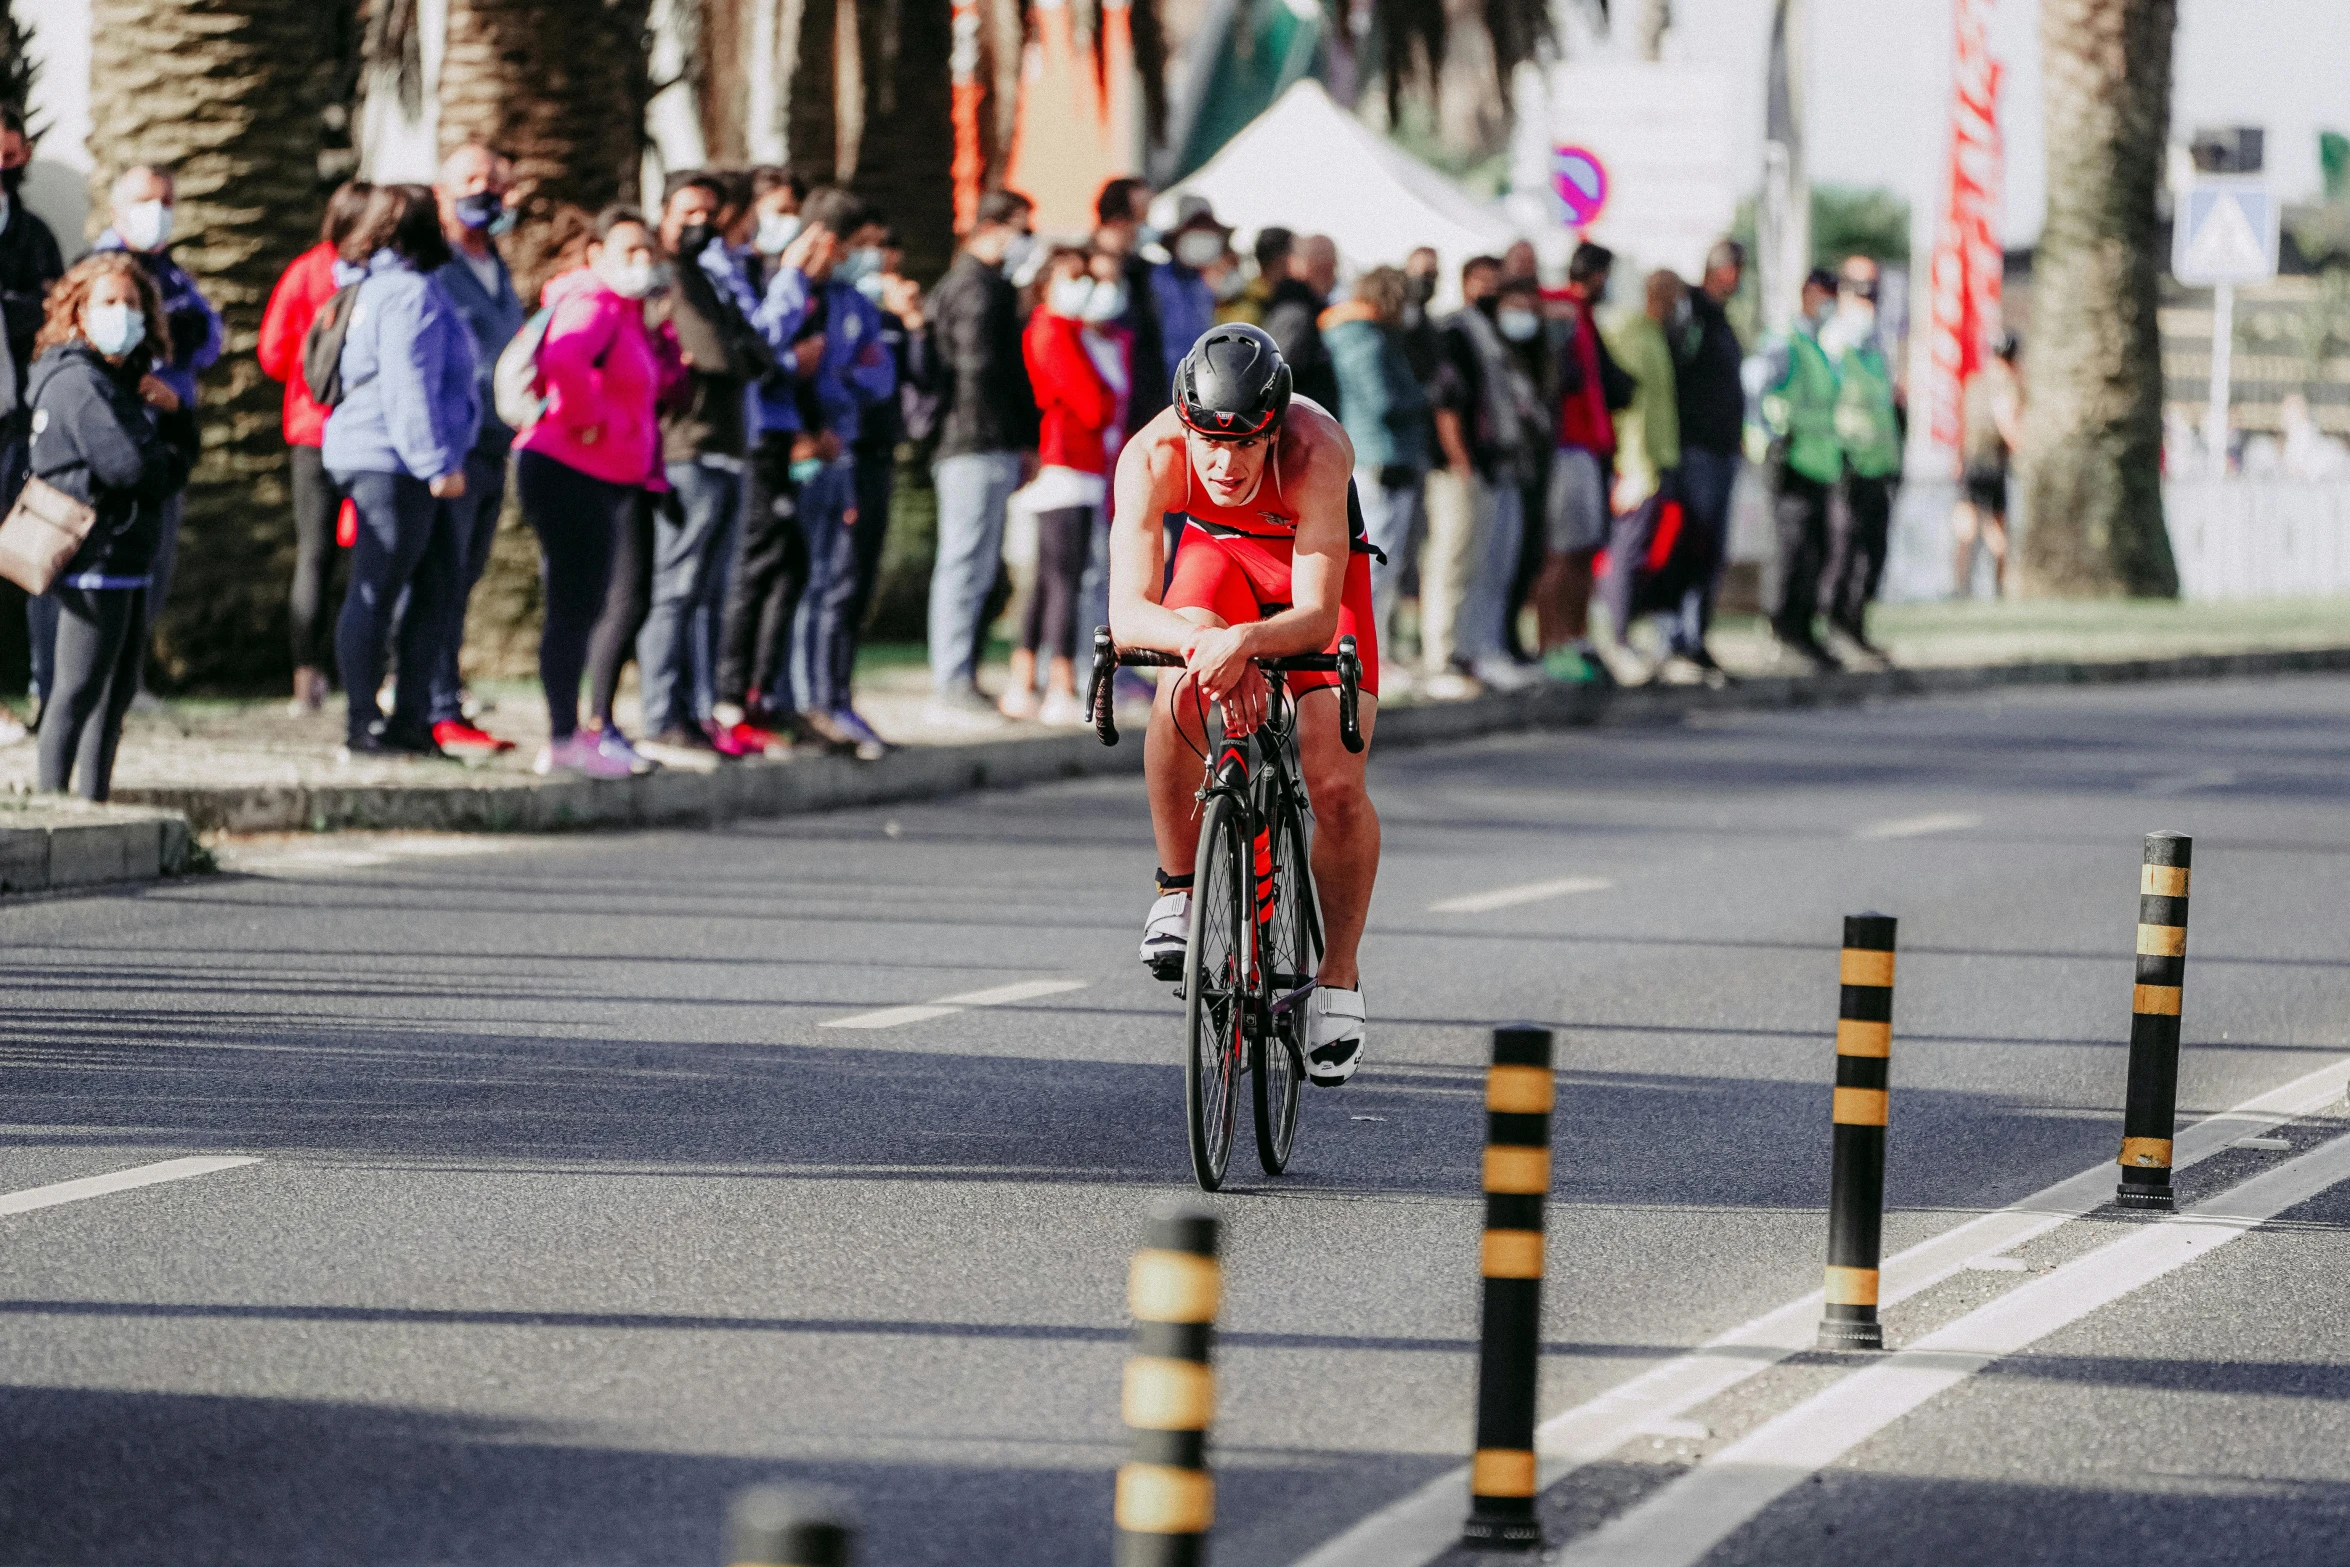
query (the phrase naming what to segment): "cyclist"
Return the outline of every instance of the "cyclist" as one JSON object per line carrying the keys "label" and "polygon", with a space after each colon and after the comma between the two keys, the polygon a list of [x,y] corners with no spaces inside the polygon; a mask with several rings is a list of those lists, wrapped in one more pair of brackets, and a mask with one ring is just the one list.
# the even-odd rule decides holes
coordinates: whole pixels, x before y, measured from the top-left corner
{"label": "cyclist", "polygon": [[[1362,666],[1359,724],[1367,750],[1350,754],[1341,742],[1336,674],[1292,673],[1299,761],[1316,816],[1311,865],[1320,896],[1326,947],[1309,1000],[1305,1066],[1312,1083],[1334,1087],[1351,1079],[1363,1059],[1365,1019],[1356,955],[1380,855],[1380,826],[1365,789],[1364,766],[1376,716],[1377,653],[1368,554],[1351,485],[1352,446],[1335,417],[1309,399],[1292,397],[1292,375],[1270,336],[1254,326],[1230,323],[1210,329],[1187,354],[1175,376],[1171,403],[1128,442],[1117,463],[1110,551],[1111,625],[1118,645],[1181,655],[1187,668],[1165,672],[1149,725],[1144,758],[1160,868],[1140,955],[1161,979],[1181,975],[1200,822],[1196,794],[1210,701],[1220,707],[1228,734],[1252,732],[1265,718],[1269,687],[1252,659],[1334,651],[1342,634],[1355,637]],[[1172,574],[1163,524],[1180,526]]]}

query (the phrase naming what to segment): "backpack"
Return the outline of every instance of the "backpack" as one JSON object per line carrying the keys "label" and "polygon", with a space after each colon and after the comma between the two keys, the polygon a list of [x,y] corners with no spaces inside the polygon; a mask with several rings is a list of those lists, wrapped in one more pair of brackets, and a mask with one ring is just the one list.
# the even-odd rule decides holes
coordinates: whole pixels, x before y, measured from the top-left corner
{"label": "backpack", "polygon": [[341,288],[317,311],[304,335],[302,355],[303,376],[313,400],[323,407],[332,410],[344,400],[346,391],[341,374],[341,358],[361,286],[355,283]]}
{"label": "backpack", "polygon": [[534,312],[498,356],[492,376],[493,406],[497,418],[517,434],[531,429],[544,414],[548,401],[540,378],[538,356],[545,339],[552,314],[551,308],[543,307]]}

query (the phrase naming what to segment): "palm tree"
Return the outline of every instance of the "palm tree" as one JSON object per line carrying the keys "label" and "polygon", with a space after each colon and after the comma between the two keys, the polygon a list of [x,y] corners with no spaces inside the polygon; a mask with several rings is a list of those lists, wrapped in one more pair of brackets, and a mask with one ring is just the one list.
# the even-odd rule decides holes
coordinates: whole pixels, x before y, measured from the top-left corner
{"label": "palm tree", "polygon": [[2158,239],[2156,198],[2165,160],[2177,0],[2042,0],[2048,195],[2046,222],[2034,262],[2031,340],[2024,355],[2029,438],[2023,458],[2030,521],[2022,537],[2022,586],[2029,594],[2176,596],[2179,582],[2163,519],[2160,483],[2162,373],[2157,318]]}
{"label": "palm tree", "polygon": [[253,358],[262,308],[281,269],[316,237],[325,96],[334,73],[339,9],[315,0],[92,0],[91,93],[94,213],[106,213],[110,185],[123,168],[146,162],[177,172],[176,254],[227,321],[226,351],[203,385],[204,454],[189,488],[177,581],[158,636],[161,675],[171,681],[249,681],[275,675],[284,666],[284,600],[291,545],[279,420],[281,389],[260,373]]}

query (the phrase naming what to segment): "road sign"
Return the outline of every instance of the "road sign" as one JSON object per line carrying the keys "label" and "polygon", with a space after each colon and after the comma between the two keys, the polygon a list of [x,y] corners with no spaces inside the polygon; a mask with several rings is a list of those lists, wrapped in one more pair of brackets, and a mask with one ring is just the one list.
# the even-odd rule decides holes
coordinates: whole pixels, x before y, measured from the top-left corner
{"label": "road sign", "polygon": [[2174,221],[2173,274],[2182,283],[2193,285],[2241,284],[2265,281],[2277,274],[2280,207],[2266,187],[2257,180],[2217,178],[2196,180],[2181,191]]}
{"label": "road sign", "polygon": [[1559,146],[1552,149],[1551,168],[1553,188],[1565,206],[1568,225],[1578,228],[1586,227],[1596,220],[1605,205],[1609,190],[1609,182],[1605,168],[1595,153],[1578,146]]}

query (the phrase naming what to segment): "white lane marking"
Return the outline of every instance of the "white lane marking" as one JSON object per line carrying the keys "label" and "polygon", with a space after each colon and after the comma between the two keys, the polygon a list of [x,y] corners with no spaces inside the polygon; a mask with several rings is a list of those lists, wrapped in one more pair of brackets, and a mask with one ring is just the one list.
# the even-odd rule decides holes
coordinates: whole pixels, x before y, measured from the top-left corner
{"label": "white lane marking", "polygon": [[[1823,1301],[1815,1290],[1552,1418],[1539,1427],[1540,1484],[1547,1487],[1574,1470],[1606,1456],[1649,1423],[1676,1418],[1792,1355],[1813,1348]],[[2107,1203],[2118,1180],[2118,1165],[2103,1162],[2003,1209],[1981,1215],[1884,1262],[1879,1305],[1888,1307],[1956,1274],[1974,1259],[2007,1251]],[[1468,1503],[1468,1470],[1465,1465],[1432,1479],[1422,1489],[1371,1515],[1298,1561],[1294,1567],[1422,1567],[1457,1542]],[[2350,1056],[2181,1130],[2174,1141],[2174,1170],[2186,1168],[2224,1150],[2241,1136],[2263,1132],[2339,1101],[2350,1086]]]}
{"label": "white lane marking", "polygon": [[2341,1137],[2242,1184],[2024,1284],[1770,1420],[1596,1531],[1571,1543],[1557,1560],[1580,1567],[1691,1567],[1734,1531],[1812,1475],[1967,1377],[2236,1239],[2267,1220],[2350,1178],[2350,1137]]}
{"label": "white lane marking", "polygon": [[1609,879],[1587,876],[1571,876],[1521,884],[1438,900],[1427,907],[1434,913],[1481,913],[1578,893],[1607,890],[1614,885]]}
{"label": "white lane marking", "polygon": [[896,1006],[826,1021],[819,1026],[830,1028],[881,1029],[926,1021],[971,1008],[1005,1005],[1086,988],[1088,982],[1076,980],[1031,980],[943,997],[927,1003]]}
{"label": "white lane marking", "polygon": [[1971,1260],[1965,1264],[1966,1270],[1973,1271],[2018,1273],[2028,1271],[2027,1266],[2021,1259],[2005,1256],[1983,1256]]}
{"label": "white lane marking", "polygon": [[1890,840],[1970,829],[1982,825],[1982,817],[1978,814],[1953,812],[1930,814],[1880,821],[1862,827],[1854,832],[1853,838],[1864,841]]}
{"label": "white lane marking", "polygon": [[185,1179],[262,1162],[255,1156],[203,1156],[165,1161],[0,1195],[0,1216],[17,1214],[152,1185]]}

